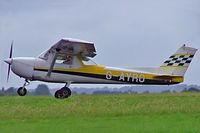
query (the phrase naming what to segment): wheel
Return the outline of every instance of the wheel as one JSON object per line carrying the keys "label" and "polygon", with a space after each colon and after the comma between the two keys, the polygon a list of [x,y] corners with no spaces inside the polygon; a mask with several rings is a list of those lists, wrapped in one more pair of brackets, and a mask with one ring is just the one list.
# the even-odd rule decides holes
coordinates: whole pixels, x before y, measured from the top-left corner
{"label": "wheel", "polygon": [[60,90],[57,90],[54,95],[56,97],[54,98],[61,99],[62,99],[63,95],[62,97],[62,94]]}
{"label": "wheel", "polygon": [[62,99],[67,98],[71,95],[71,91],[68,87],[65,87],[61,88],[61,89],[56,91],[54,96],[56,97],[54,98]]}
{"label": "wheel", "polygon": [[27,89],[22,87],[20,87],[17,91],[18,95],[21,96],[25,96],[27,93]]}
{"label": "wheel", "polygon": [[65,87],[61,88],[62,93],[64,97],[65,98],[69,98],[67,97],[71,96],[71,91],[68,87]]}

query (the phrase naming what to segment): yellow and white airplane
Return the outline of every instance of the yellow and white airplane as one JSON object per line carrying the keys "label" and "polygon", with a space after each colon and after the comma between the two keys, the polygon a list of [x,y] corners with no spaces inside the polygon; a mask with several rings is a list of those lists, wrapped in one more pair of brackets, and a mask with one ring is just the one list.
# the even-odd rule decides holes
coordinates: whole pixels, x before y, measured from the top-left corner
{"label": "yellow and white airplane", "polygon": [[184,81],[184,75],[195,54],[198,49],[187,47],[184,45],[174,54],[167,59],[160,67],[152,68],[138,68],[132,69],[112,67],[105,66],[94,64],[89,64],[90,58],[96,57],[96,51],[94,45],[94,43],[86,41],[75,39],[66,38],[60,40],[50,48],[35,58],[20,57],[12,58],[12,52],[13,46],[11,44],[10,57],[4,61],[9,64],[8,75],[7,80],[8,80],[11,68],[14,73],[20,77],[24,78],[25,82],[23,86],[19,88],[17,92],[21,96],[25,96],[27,92],[26,87],[30,81],[41,81],[59,83],[65,83],[65,86],[59,90],[55,91],[55,97],[61,99],[69,97],[71,95],[71,91],[68,86],[71,84],[129,84],[152,85],[167,85],[176,84],[180,83]]}

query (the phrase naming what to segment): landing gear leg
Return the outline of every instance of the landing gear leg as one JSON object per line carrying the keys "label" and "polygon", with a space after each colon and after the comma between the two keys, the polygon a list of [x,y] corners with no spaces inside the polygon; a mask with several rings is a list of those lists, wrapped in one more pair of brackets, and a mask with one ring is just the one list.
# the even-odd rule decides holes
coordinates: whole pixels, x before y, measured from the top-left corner
{"label": "landing gear leg", "polygon": [[24,84],[22,88],[21,86],[17,91],[18,95],[21,96],[25,96],[27,93],[27,89],[24,87],[30,84],[28,80],[26,79]]}
{"label": "landing gear leg", "polygon": [[68,88],[70,83],[66,83],[66,85],[62,88],[61,89],[56,91],[54,96],[56,97],[54,98],[60,99],[69,98],[67,97],[71,96],[71,90]]}

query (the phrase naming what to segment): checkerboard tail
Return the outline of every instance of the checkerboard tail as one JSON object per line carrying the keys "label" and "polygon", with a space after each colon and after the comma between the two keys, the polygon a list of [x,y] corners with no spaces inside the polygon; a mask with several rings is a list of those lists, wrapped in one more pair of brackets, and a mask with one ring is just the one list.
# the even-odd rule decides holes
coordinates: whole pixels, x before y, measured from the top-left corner
{"label": "checkerboard tail", "polygon": [[167,74],[180,76],[184,76],[184,75],[188,68],[197,50],[197,49],[190,47],[185,46],[187,45],[183,45],[182,47],[177,50],[175,54],[171,55],[160,67],[162,68],[161,70],[165,73]]}

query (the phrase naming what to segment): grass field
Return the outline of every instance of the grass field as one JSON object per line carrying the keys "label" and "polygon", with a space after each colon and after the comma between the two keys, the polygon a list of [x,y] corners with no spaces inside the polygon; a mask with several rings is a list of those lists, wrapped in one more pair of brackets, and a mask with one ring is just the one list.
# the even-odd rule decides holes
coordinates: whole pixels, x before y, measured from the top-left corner
{"label": "grass field", "polygon": [[175,132],[179,133],[182,132],[191,133],[200,132],[200,94],[196,93],[175,93],[169,94],[141,94],[131,95],[127,94],[119,95],[77,95],[65,100],[58,100],[53,97],[37,97],[33,96],[23,97],[0,97],[0,132],[3,133],[23,132],[28,133],[44,132],[53,133],[65,132],[76,133],[113,133],[154,132]]}

